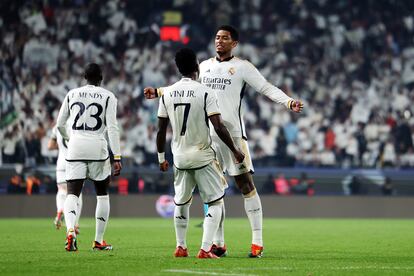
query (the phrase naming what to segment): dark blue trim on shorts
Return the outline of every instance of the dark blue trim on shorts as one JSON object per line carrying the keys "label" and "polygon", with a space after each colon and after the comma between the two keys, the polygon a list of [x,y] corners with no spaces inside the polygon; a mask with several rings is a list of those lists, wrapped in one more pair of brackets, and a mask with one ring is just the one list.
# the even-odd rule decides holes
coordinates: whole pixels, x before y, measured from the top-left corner
{"label": "dark blue trim on shorts", "polygon": [[225,193],[224,192],[223,196],[222,196],[219,198],[209,202],[203,204],[211,204],[220,200],[224,198],[225,197]]}
{"label": "dark blue trim on shorts", "polygon": [[88,178],[83,178],[81,179],[69,179],[65,180],[68,182],[73,181],[84,181]]}
{"label": "dark blue trim on shorts", "polygon": [[177,207],[178,206],[182,206],[187,204],[191,201],[193,197],[191,196],[189,200],[187,202],[180,204],[176,203],[174,199],[174,202]]}
{"label": "dark blue trim on shorts", "polygon": [[206,167],[210,164],[211,164],[211,162],[203,166],[195,168],[184,169],[178,168],[174,163],[174,167],[178,170],[184,171],[187,170],[191,171],[196,170],[202,169]]}
{"label": "dark blue trim on shorts", "polygon": [[68,162],[101,162],[105,161],[109,158],[109,154],[108,157],[107,157],[104,159],[97,159],[99,160],[93,159],[74,159],[72,160],[64,159]]}

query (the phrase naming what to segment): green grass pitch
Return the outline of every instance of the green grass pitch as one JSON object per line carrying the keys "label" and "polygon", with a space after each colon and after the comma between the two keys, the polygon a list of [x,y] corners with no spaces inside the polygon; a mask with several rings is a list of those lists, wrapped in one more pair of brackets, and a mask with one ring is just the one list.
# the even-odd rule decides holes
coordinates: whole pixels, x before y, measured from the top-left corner
{"label": "green grass pitch", "polygon": [[262,259],[247,259],[250,242],[250,229],[247,218],[227,219],[225,223],[226,242],[228,246],[229,256],[216,260],[195,258],[201,242],[202,229],[195,226],[201,222],[201,218],[191,218],[188,234],[188,245],[190,252],[190,258],[174,258],[175,238],[172,219],[120,219],[116,218],[110,219],[105,239],[113,244],[115,250],[108,252],[91,252],[91,244],[94,237],[94,218],[82,218],[81,223],[81,233],[78,237],[79,252],[69,253],[64,250],[65,230],[54,230],[51,219],[0,219],[0,275],[32,274],[91,275],[252,275],[414,275],[414,220],[336,219],[264,219],[264,229],[265,251]]}

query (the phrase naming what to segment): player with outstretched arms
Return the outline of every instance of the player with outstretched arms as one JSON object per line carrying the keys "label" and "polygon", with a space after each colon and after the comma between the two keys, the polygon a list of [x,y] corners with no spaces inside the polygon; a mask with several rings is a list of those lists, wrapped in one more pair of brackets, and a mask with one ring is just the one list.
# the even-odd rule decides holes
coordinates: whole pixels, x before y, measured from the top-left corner
{"label": "player with outstretched arms", "polygon": [[176,53],[175,60],[178,68],[183,77],[180,81],[164,89],[164,93],[159,102],[158,116],[159,120],[159,129],[157,135],[157,145],[159,164],[162,171],[168,170],[169,165],[165,158],[165,148],[167,127],[170,121],[173,132],[171,144],[174,162],[174,188],[175,192],[174,201],[176,205],[174,213],[174,221],[177,245],[174,255],[178,257],[188,257],[188,252],[186,242],[186,235],[189,218],[189,209],[192,199],[192,194],[196,184],[201,197],[208,208],[203,225],[203,235],[201,247],[196,258],[219,258],[211,250],[213,238],[221,222],[224,218],[224,204],[223,199],[227,185],[221,169],[217,161],[215,152],[211,146],[212,141],[209,132],[208,120],[212,124],[218,136],[223,142],[231,153],[233,162],[239,164],[245,159],[243,153],[235,146],[231,137],[221,118],[215,94],[208,88],[195,81],[198,76],[199,68],[195,53],[189,49],[182,49]]}
{"label": "player with outstretched arms", "polygon": [[[229,151],[217,137],[217,133],[211,128],[211,133],[213,141],[213,147],[217,153],[218,159],[223,168],[229,175],[234,176],[236,184],[243,195],[244,199],[245,210],[250,222],[252,233],[252,243],[249,257],[255,258],[261,257],[263,252],[262,221],[263,212],[260,198],[255,187],[252,176],[254,170],[249,151],[243,118],[242,101],[247,84],[261,94],[295,112],[301,112],[303,105],[300,101],[292,99],[281,90],[268,82],[252,64],[246,60],[233,56],[232,51],[238,45],[239,39],[238,31],[232,26],[225,25],[218,28],[215,39],[216,56],[205,61],[200,64],[200,81],[216,92],[220,109],[224,122],[237,146],[242,149],[246,157],[242,164],[236,164],[232,158]],[[214,239],[213,251],[218,255],[226,254],[226,247],[224,243],[224,234],[223,225],[221,225]],[[156,89],[148,87],[144,89],[144,93],[147,98],[160,97],[163,93],[163,88]]]}
{"label": "player with outstretched arms", "polygon": [[[56,181],[58,190],[56,195],[56,199],[57,213],[54,222],[56,229],[60,229],[61,228],[64,216],[63,213],[65,200],[67,195],[66,172],[66,159],[67,147],[66,142],[61,135],[55,126],[52,130],[51,136],[48,142],[48,150],[58,150],[58,156],[56,166]],[[75,229],[76,234],[79,234],[80,229],[79,226],[79,221],[82,208],[82,194],[80,194],[79,200],[77,205],[78,207],[76,214]]]}
{"label": "player with outstretched arms", "polygon": [[[95,215],[96,219],[96,231],[93,250],[111,250],[112,246],[106,243],[103,238],[108,220],[110,208],[108,188],[110,182],[111,168],[108,143],[105,137],[107,133],[110,149],[114,154],[113,171],[114,176],[119,175],[122,168],[121,160],[119,130],[116,116],[117,110],[117,100],[113,93],[99,86],[103,78],[100,66],[94,63],[89,63],[86,68],[84,76],[88,84],[79,88],[73,89],[68,92],[61,107],[57,121],[57,127],[63,138],[67,141],[68,149],[66,159],[66,176],[68,192],[64,207],[64,211],[67,230],[66,251],[77,251],[77,245],[76,234],[74,230],[78,198],[82,190],[84,182],[87,177],[94,182],[97,198],[97,202]],[[67,124],[70,129],[70,137],[66,128]]]}

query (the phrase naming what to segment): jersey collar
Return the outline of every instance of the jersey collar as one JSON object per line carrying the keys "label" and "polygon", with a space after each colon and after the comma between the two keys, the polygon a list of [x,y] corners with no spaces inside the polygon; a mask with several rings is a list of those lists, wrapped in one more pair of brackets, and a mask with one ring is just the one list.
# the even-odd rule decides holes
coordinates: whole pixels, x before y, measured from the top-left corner
{"label": "jersey collar", "polygon": [[231,56],[223,60],[220,60],[217,56],[215,57],[216,61],[220,62],[224,62],[229,61],[235,57],[233,56]]}

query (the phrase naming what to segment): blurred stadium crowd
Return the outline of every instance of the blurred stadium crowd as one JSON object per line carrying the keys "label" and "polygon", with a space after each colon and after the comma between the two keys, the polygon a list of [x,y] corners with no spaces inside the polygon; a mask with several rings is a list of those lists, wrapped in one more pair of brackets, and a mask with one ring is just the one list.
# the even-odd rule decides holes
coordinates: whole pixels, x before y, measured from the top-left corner
{"label": "blurred stadium crowd", "polygon": [[[197,51],[201,61],[214,55],[213,39],[216,26],[224,24],[232,24],[240,29],[241,39],[237,55],[250,60],[268,80],[289,94],[303,100],[305,104],[304,114],[295,115],[250,89],[246,91],[244,104],[246,127],[252,154],[256,166],[381,167],[389,166],[414,167],[413,133],[414,127],[414,43],[414,1],[373,0],[361,1],[344,0],[330,1],[321,0],[313,1],[216,0],[202,1],[191,0],[117,1],[58,0],[21,1],[0,1],[0,98],[0,140],[2,163],[22,163],[28,166],[52,162],[57,152],[48,152],[46,145],[62,100],[69,89],[83,84],[82,71],[87,62],[94,61],[104,66],[104,86],[118,96],[118,115],[121,126],[123,154],[129,164],[144,165],[156,164],[156,112],[159,102],[143,100],[144,86],[166,86],[179,78],[173,61],[174,51],[185,44]],[[160,40],[160,30],[168,10],[179,14],[182,40],[178,42]]]}

